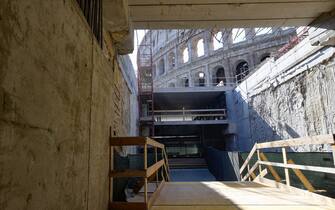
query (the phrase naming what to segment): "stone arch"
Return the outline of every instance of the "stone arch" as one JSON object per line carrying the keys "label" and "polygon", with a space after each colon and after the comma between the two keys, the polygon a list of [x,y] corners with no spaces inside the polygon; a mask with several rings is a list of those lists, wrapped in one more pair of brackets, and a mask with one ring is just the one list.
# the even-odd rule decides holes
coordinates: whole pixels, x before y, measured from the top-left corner
{"label": "stone arch", "polygon": [[205,55],[205,50],[204,39],[202,38],[198,39],[196,42],[196,46],[195,50],[197,57],[201,57]]}
{"label": "stone arch", "polygon": [[189,78],[186,76],[184,76],[178,79],[178,86],[183,87],[189,87]]}
{"label": "stone arch", "polygon": [[265,53],[261,55],[260,58],[260,63],[261,63],[267,59],[268,58],[270,58],[270,53]]}
{"label": "stone arch", "polygon": [[159,75],[163,75],[165,72],[165,64],[164,59],[161,59],[159,62],[158,66],[159,74]]}
{"label": "stone arch", "polygon": [[239,60],[237,63],[235,70],[236,79],[239,84],[249,73],[249,65],[247,61],[243,60]]}
{"label": "stone arch", "polygon": [[195,72],[195,76],[194,85],[198,87],[204,87],[206,84],[206,78],[205,78],[206,76],[204,72],[202,71],[200,71],[196,73]]}
{"label": "stone arch", "polygon": [[183,49],[182,47],[182,63],[186,63],[190,60],[189,53],[189,48],[188,47],[184,47]]}
{"label": "stone arch", "polygon": [[222,86],[226,84],[226,80],[225,71],[224,67],[220,65],[219,65],[215,67],[212,72],[212,78],[213,86]]}

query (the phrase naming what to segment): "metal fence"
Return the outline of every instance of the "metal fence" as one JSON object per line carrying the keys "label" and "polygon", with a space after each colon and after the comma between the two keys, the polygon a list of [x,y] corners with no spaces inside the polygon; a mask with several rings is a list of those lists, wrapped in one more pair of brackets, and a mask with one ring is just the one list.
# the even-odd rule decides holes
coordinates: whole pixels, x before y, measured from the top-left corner
{"label": "metal fence", "polygon": [[102,47],[103,43],[102,30],[103,25],[102,21],[103,21],[102,15],[102,11],[103,7],[102,4],[102,0],[77,0],[78,4],[82,11],[93,33],[101,47]]}

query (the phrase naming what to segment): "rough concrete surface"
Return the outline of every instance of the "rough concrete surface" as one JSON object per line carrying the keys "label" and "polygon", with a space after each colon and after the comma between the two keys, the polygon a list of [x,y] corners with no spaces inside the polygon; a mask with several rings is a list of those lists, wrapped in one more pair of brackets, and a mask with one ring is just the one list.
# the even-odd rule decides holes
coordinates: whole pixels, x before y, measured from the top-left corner
{"label": "rough concrete surface", "polygon": [[[57,1],[53,0],[34,1],[16,0],[0,0],[0,209],[46,209],[50,210],[71,209],[107,209],[108,203],[108,174],[109,166],[108,153],[109,127],[113,127],[114,110],[113,105],[114,78],[113,71],[119,71],[118,66],[107,60],[92,35],[84,18],[74,0]],[[128,99],[129,90],[125,89],[119,97]],[[119,134],[126,135],[128,129],[121,126]],[[124,112],[122,118],[127,118],[128,113]],[[125,109],[129,108],[129,104],[125,103]],[[121,83],[125,81],[120,79]]]}
{"label": "rough concrete surface", "polygon": [[[270,88],[252,97],[249,106],[250,112],[251,136],[253,142],[260,142],[269,140],[294,138],[302,136],[310,136],[322,134],[335,133],[335,88],[334,84],[335,80],[335,61],[334,56],[332,58],[291,79],[275,88]],[[322,147],[323,146],[310,146],[293,148],[298,151],[331,151],[328,146]]]}

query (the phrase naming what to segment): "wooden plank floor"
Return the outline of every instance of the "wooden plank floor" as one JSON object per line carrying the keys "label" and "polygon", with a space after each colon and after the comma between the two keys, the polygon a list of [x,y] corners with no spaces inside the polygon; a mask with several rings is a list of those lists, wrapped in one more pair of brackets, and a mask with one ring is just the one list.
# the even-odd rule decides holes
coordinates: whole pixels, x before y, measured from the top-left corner
{"label": "wooden plank floor", "polygon": [[298,195],[292,192],[286,192],[282,190],[253,182],[167,182],[154,203],[152,210],[221,210],[225,209],[229,210],[248,209],[246,210],[267,209],[273,210],[290,209],[294,210],[327,209],[335,209],[335,208],[325,206],[325,204],[315,199],[311,199],[307,196]]}

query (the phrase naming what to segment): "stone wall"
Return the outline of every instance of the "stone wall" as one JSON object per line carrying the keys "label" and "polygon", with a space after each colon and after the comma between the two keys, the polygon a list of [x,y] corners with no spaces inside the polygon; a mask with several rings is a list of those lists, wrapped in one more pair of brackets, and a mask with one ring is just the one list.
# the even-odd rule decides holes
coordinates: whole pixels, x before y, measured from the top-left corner
{"label": "stone wall", "polygon": [[[249,104],[249,114],[251,129],[251,136],[252,142],[261,142],[270,140],[294,138],[304,136],[309,136],[323,134],[335,133],[335,67],[335,58],[333,55],[331,58],[304,72],[274,88],[269,88],[251,97]],[[308,147],[293,148],[294,150],[301,151],[328,151],[331,149],[327,146],[312,146]]]}
{"label": "stone wall", "polygon": [[46,209],[50,210],[69,209],[73,210],[92,209],[107,209],[109,192],[109,143],[110,127],[113,135],[127,135],[131,126],[129,124],[130,94],[117,62],[111,42],[107,40],[108,46],[102,51],[92,34],[75,0],[56,1],[52,0],[35,1],[15,0],[1,0],[0,5],[0,209]]}

